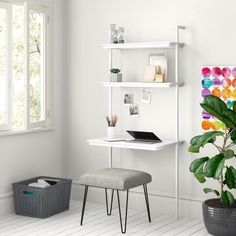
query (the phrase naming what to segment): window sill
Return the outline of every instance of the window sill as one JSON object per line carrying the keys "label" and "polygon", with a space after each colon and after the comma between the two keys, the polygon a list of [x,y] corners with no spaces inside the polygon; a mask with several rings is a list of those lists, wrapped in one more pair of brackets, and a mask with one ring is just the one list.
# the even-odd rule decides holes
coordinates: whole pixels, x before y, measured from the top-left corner
{"label": "window sill", "polygon": [[52,131],[56,128],[52,127],[48,127],[44,128],[37,128],[30,130],[20,130],[4,131],[0,132],[0,137],[7,136],[17,135],[22,134],[27,134],[32,133],[43,132]]}

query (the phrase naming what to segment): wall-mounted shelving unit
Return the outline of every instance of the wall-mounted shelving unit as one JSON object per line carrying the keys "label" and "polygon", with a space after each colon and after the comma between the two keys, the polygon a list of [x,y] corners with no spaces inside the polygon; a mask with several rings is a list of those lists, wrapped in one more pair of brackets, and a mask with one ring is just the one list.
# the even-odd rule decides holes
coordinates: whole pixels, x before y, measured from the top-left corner
{"label": "wall-mounted shelving unit", "polygon": [[118,49],[122,50],[123,49],[127,50],[132,49],[171,49],[176,48],[177,45],[179,49],[180,48],[184,46],[184,43],[176,42],[146,42],[144,43],[133,43],[115,44],[103,44],[103,48],[106,49]]}
{"label": "wall-mounted shelving unit", "polygon": [[103,86],[107,87],[111,87],[128,88],[168,88],[178,86],[180,87],[183,86],[183,83],[167,82],[160,83],[136,82],[103,82]]}
{"label": "wall-mounted shelving unit", "polygon": [[112,116],[112,110],[113,106],[112,102],[113,94],[113,88],[154,88],[158,89],[167,88],[174,88],[175,92],[175,140],[165,140],[161,143],[155,144],[146,144],[128,143],[124,141],[120,141],[114,142],[105,141],[105,138],[101,138],[88,140],[89,144],[92,145],[107,147],[109,148],[109,167],[112,167],[112,148],[121,148],[142,150],[151,151],[157,151],[169,148],[175,146],[175,197],[176,203],[175,210],[176,218],[179,219],[179,146],[184,142],[179,140],[179,87],[183,86],[183,83],[179,81],[179,49],[183,47],[184,43],[179,42],[179,31],[186,28],[183,26],[177,26],[176,31],[176,42],[157,42],[135,43],[113,44],[104,44],[102,48],[109,50],[109,69],[113,68],[112,67],[112,62],[113,50],[126,50],[157,49],[173,49],[175,53],[175,77],[174,82],[155,83],[137,82],[103,82],[103,86],[108,87],[109,93],[109,102],[108,106],[109,110],[109,115]]}

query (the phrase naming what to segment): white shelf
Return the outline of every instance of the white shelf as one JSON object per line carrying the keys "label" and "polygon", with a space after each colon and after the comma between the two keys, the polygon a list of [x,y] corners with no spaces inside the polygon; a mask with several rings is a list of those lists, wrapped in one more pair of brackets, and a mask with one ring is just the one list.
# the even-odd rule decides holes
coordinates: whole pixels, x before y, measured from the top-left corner
{"label": "white shelf", "polygon": [[184,45],[184,43],[170,42],[147,42],[145,43],[132,43],[114,44],[103,44],[103,48],[106,49],[117,49],[121,50],[136,49],[168,49],[175,48],[177,44],[179,47],[183,47]]}
{"label": "white shelf", "polygon": [[184,85],[182,84],[184,83],[175,83],[171,82],[157,83],[139,82],[103,82],[103,86],[108,87],[112,87],[129,88],[127,87],[136,88],[167,88],[174,87],[178,85],[179,87]]}
{"label": "white shelf", "polygon": [[[160,143],[149,144],[145,143],[133,143],[122,141],[112,141],[114,142],[105,141],[106,138],[97,138],[99,139],[95,139],[87,140],[90,145],[100,146],[107,147],[121,148],[128,149],[144,150],[151,151],[155,151],[162,150],[168,148],[177,144],[178,143],[174,140],[166,140]],[[179,144],[181,144],[185,141],[179,141]]]}

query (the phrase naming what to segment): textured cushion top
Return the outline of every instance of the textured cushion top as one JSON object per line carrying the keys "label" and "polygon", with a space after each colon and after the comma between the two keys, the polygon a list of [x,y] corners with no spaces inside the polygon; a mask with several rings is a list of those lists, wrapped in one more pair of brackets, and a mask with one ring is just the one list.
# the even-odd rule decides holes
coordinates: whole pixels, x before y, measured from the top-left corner
{"label": "textured cushion top", "polygon": [[101,169],[97,170],[87,173],[80,177],[79,182],[79,184],[105,188],[121,190],[125,190],[129,189],[145,184],[149,183],[153,180],[152,179],[151,175],[147,173],[142,171],[126,169],[116,168],[104,168],[106,169]]}

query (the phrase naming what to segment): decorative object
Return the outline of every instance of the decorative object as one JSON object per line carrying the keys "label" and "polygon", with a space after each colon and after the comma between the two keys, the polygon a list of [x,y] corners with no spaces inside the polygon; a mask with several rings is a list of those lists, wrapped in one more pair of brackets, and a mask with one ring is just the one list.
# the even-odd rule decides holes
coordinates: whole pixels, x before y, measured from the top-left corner
{"label": "decorative object", "polygon": [[118,44],[119,40],[118,42],[118,30],[115,30],[113,33],[113,42],[114,44]]}
{"label": "decorative object", "polygon": [[154,82],[156,73],[156,69],[155,66],[147,66],[145,70],[144,81],[145,82]]}
{"label": "decorative object", "polygon": [[110,24],[110,32],[109,30],[110,38],[110,43],[113,43],[114,34],[116,29],[116,24]]}
{"label": "decorative object", "polygon": [[113,43],[118,43],[118,32],[116,28],[116,24],[110,24],[110,42]]}
{"label": "decorative object", "polygon": [[115,130],[116,132],[116,127],[108,127],[107,132],[107,138],[109,139],[113,139],[116,137],[116,133]]}
{"label": "decorative object", "polygon": [[122,74],[121,72],[120,74],[121,70],[116,68],[112,68],[111,70],[110,68],[110,82],[122,82]]}
{"label": "decorative object", "polygon": [[118,43],[124,43],[125,42],[124,39],[124,27],[119,27],[118,34],[119,32],[119,38]]}
{"label": "decorative object", "polygon": [[116,126],[118,119],[119,118],[115,115],[111,115],[111,117],[107,116],[106,115],[107,125],[108,123],[107,138],[110,139],[114,139],[116,135],[115,130],[116,132]]}
{"label": "decorative object", "polygon": [[164,82],[166,80],[167,76],[167,58],[165,54],[164,53],[161,53],[157,54],[150,54],[149,57],[149,64],[150,66],[154,66],[156,67],[156,71],[155,75],[154,82]]}
{"label": "decorative object", "polygon": [[110,36],[110,43],[116,44],[120,43],[118,44],[121,44],[125,42],[124,38],[124,34],[125,32],[124,27],[120,26],[117,30],[116,24],[110,24],[110,32],[109,30]]}
{"label": "decorative object", "polygon": [[142,91],[142,99],[141,97],[142,102],[149,104],[151,103],[151,94],[152,96],[151,91],[152,90],[144,89]]}
{"label": "decorative object", "polygon": [[134,105],[130,105],[129,110],[130,115],[133,116],[139,116],[139,108],[138,104],[132,104]]}
{"label": "decorative object", "polygon": [[[204,66],[201,71],[202,77],[202,97],[204,98],[205,96],[212,95],[216,96],[222,99],[226,104],[228,108],[232,108],[232,103],[236,98],[236,66]],[[202,116],[202,130],[220,130],[225,128],[225,124],[215,119],[215,117],[207,115],[203,109]]]}
{"label": "decorative object", "polygon": [[[224,124],[222,131],[209,131],[204,133],[204,134],[193,137],[190,142],[189,152],[195,153],[199,153],[200,149],[209,144],[213,145],[217,150],[216,156],[208,157],[207,156],[199,158],[193,161],[190,166],[190,170],[194,175],[197,180],[201,183],[205,182],[207,177],[208,178],[212,179],[219,183],[219,189],[204,188],[205,193],[214,193],[218,198],[209,199],[202,204],[204,222],[208,232],[214,235],[236,235],[236,202],[233,193],[228,190],[236,189],[236,169],[234,168],[232,160],[235,158],[235,154],[232,148],[236,145],[236,102],[232,103],[233,111],[217,96],[210,95],[204,97],[204,101],[200,105],[209,115],[214,117]],[[210,72],[217,76],[224,71],[222,70],[215,69]],[[205,69],[202,71],[209,76],[209,70]],[[225,74],[229,72],[224,69]]]}
{"label": "decorative object", "polygon": [[124,105],[129,105],[133,104],[133,96],[134,98],[133,94],[127,93],[125,93],[124,96]]}

